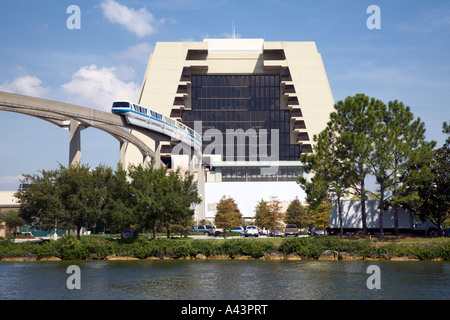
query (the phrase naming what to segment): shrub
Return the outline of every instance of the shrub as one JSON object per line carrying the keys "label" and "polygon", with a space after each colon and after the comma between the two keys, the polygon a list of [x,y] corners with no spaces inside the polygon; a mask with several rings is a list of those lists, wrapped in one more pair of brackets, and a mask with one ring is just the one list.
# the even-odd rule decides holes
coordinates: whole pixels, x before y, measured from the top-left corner
{"label": "shrub", "polygon": [[276,249],[272,242],[258,240],[234,239],[230,239],[222,243],[221,248],[222,253],[227,254],[231,256],[235,256],[239,254],[245,255],[249,255],[255,258],[258,258],[264,255],[265,252],[270,251]]}
{"label": "shrub", "polygon": [[81,241],[76,238],[75,236],[71,235],[67,235],[62,238],[56,241],[56,248],[58,253],[63,260],[76,260],[85,259],[86,255],[86,252],[82,246]]}

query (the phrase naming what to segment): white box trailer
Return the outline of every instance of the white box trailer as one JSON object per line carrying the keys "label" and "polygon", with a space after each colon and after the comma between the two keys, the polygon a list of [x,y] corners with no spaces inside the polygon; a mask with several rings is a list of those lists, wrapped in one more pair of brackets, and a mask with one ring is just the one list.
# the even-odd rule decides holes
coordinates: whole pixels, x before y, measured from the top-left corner
{"label": "white box trailer", "polygon": [[[428,220],[422,221],[419,216],[400,207],[398,209],[398,227],[400,233],[414,233],[428,235],[437,235],[438,229],[435,224]],[[344,233],[357,233],[361,232],[363,228],[362,221],[361,201],[341,201],[342,215],[342,224]],[[366,201],[366,224],[369,233],[378,233],[380,229],[379,222],[379,201],[375,200]],[[383,233],[393,233],[395,229],[394,210],[392,207],[384,211],[383,216]],[[339,212],[336,204],[330,217],[330,233],[340,233]]]}

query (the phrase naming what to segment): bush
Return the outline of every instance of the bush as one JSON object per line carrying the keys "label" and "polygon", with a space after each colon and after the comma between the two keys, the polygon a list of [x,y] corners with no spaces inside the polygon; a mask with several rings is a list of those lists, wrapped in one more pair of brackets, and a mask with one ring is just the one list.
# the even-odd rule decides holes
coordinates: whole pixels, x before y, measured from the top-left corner
{"label": "bush", "polygon": [[349,240],[326,236],[324,237],[302,238],[290,238],[284,240],[279,249],[284,254],[296,253],[302,256],[316,259],[326,250],[330,250],[340,252],[358,253],[364,256],[372,255],[375,250],[371,245],[369,240],[362,239],[354,240]]}
{"label": "bush", "polygon": [[243,255],[249,255],[255,258],[258,258],[264,255],[265,252],[270,251],[276,249],[272,242],[269,242],[261,240],[231,239],[230,240],[224,241],[221,246],[221,250],[223,254],[227,254],[231,256],[235,256],[240,254]]}
{"label": "bush", "polygon": [[86,258],[86,251],[83,247],[80,240],[78,240],[75,236],[71,235],[67,235],[62,238],[56,241],[56,250],[59,256],[64,260],[78,260]]}
{"label": "bush", "polygon": [[374,256],[400,256],[413,255],[422,260],[428,260],[437,259],[450,260],[450,241],[446,239],[422,245],[392,242],[379,246],[375,246],[367,239],[341,239],[336,237],[290,238],[285,238],[277,249],[270,239],[248,239],[204,240],[180,238],[174,239],[159,238],[155,239],[144,238],[115,240],[103,238],[83,237],[79,240],[74,236],[68,235],[56,241],[51,240],[38,243],[29,242],[15,243],[9,240],[0,240],[0,257],[11,256],[17,256],[36,255],[40,258],[52,256],[57,256],[64,260],[80,260],[85,259],[90,255],[97,255],[100,259],[105,258],[109,255],[130,255],[141,259],[151,256],[161,257],[165,255],[175,258],[200,255],[210,256],[216,254],[223,254],[231,256],[248,255],[257,258],[263,256],[265,252],[277,250],[286,255],[294,252],[303,257],[318,259],[321,253],[327,250],[360,254],[365,257]]}

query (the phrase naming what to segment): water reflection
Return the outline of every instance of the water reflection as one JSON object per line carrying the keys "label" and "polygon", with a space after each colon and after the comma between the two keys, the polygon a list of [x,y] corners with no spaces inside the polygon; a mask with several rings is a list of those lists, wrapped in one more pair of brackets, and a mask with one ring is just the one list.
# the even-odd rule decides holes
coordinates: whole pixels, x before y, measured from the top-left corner
{"label": "water reflection", "polygon": [[[450,262],[436,262],[330,261],[246,261],[180,260],[162,261],[101,261],[0,263],[0,299],[148,299],[163,300],[167,299],[218,300],[230,300],[349,299],[450,299]],[[67,275],[66,270],[70,264],[77,264],[81,270],[81,290],[69,290],[66,286]],[[367,267],[372,264],[379,265],[381,272],[381,290],[369,290],[366,285],[367,277]]]}

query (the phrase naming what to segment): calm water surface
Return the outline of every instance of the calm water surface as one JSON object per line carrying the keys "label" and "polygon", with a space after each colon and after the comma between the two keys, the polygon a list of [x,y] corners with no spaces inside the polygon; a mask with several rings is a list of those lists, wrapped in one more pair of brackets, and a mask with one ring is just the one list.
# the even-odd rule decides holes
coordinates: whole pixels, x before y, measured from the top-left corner
{"label": "calm water surface", "polygon": [[[48,300],[57,299],[114,299],[187,300],[250,300],[357,299],[428,299],[433,300],[450,299],[450,262],[444,262],[328,261],[236,261],[192,260],[146,261],[83,261],[61,262],[0,262],[0,299],[32,299]],[[65,272],[70,265],[78,265],[81,271],[81,289],[68,290],[66,282],[71,275]],[[370,265],[379,265],[381,289],[368,289],[366,283],[371,274],[366,273]]]}

